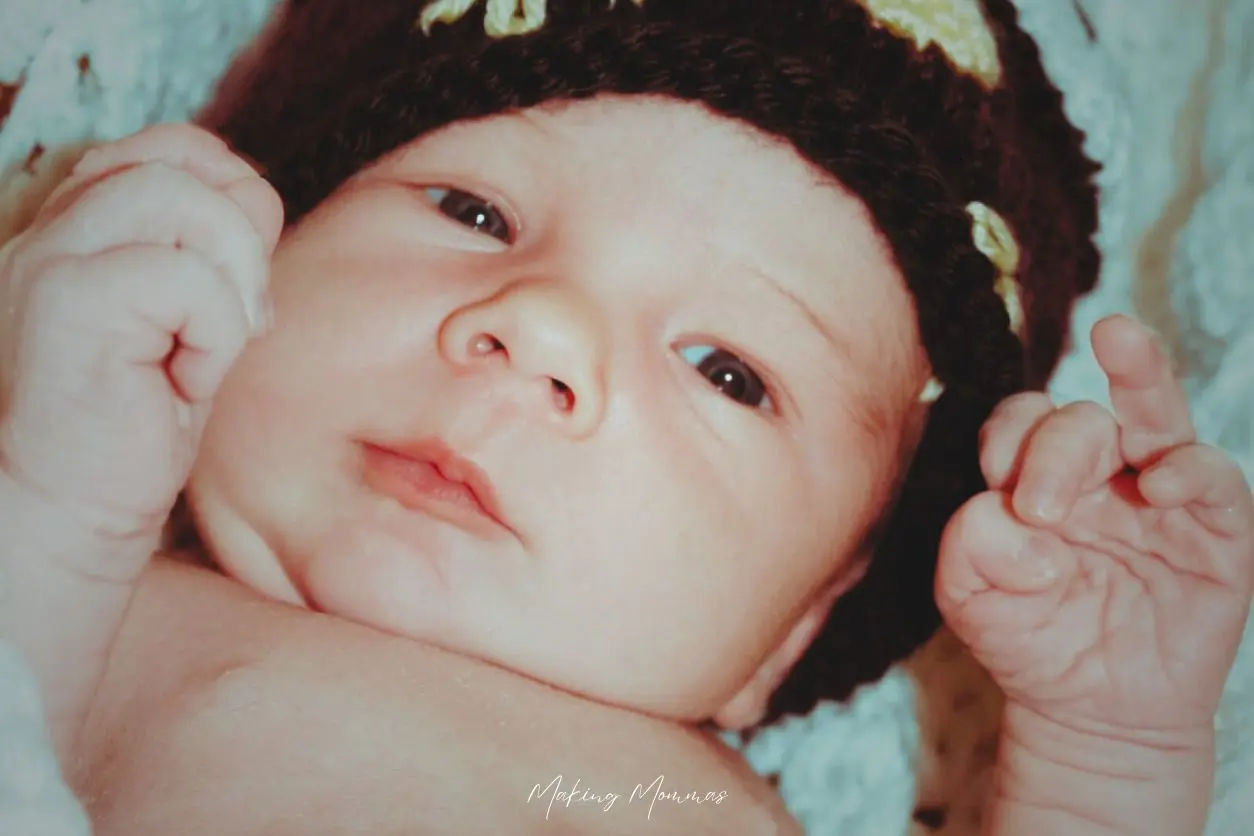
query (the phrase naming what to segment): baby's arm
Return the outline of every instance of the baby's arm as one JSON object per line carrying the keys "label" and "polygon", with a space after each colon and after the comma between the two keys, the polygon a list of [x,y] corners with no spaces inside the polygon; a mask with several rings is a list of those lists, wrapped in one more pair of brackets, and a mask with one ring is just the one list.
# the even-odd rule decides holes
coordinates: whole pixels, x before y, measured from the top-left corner
{"label": "baby's arm", "polygon": [[64,507],[17,482],[6,469],[0,472],[0,569],[0,638],[20,649],[39,678],[44,710],[58,752],[63,758],[71,748],[131,594],[133,582],[152,551],[155,538],[141,535],[113,538],[94,531]]}
{"label": "baby's arm", "polygon": [[0,638],[17,646],[37,673],[54,739],[62,758],[71,751],[135,584],[156,545],[166,517],[187,476],[212,395],[258,322],[269,257],[282,222],[276,196],[254,172],[211,135],[187,126],[160,126],[91,152],[47,202],[29,229],[0,252],[0,459]]}
{"label": "baby's arm", "polygon": [[989,836],[1202,836],[1210,803],[1214,769],[1214,735],[1208,727],[1194,733],[1150,736],[1137,740],[1068,728],[1017,705],[1007,706],[994,798],[987,816]]}

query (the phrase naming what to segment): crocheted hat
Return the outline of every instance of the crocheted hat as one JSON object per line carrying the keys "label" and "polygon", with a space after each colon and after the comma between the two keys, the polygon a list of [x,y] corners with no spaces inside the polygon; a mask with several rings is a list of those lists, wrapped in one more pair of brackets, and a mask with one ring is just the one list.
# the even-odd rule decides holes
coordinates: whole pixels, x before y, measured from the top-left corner
{"label": "crocheted hat", "polygon": [[996,403],[1016,391],[1043,386],[1064,348],[1072,305],[1096,280],[1100,260],[1092,239],[1097,219],[1096,165],[1081,152],[1082,136],[1064,116],[1060,94],[1045,77],[1036,45],[1020,28],[1009,0],[488,0],[294,0],[252,81],[216,129],[262,168],[286,203],[289,224],[297,221],[351,175],[393,149],[449,122],[600,94],[661,94],[696,102],[784,139],[863,200],[888,244],[915,300],[918,326],[937,381],[927,426],[896,506],[864,578],[836,603],[824,628],[772,700],[771,717],[810,710],[820,698],[843,699],[925,642],[940,624],[932,590],[939,540],[945,523],[964,501],[985,488],[978,466],[978,430]]}

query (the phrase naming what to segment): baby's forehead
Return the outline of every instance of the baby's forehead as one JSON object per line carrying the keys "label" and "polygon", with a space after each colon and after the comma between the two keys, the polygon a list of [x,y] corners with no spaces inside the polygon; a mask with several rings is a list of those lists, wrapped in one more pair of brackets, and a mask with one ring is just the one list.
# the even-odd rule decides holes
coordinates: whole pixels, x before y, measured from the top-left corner
{"label": "baby's forehead", "polygon": [[[849,193],[831,176],[798,153],[788,141],[741,120],[718,114],[703,103],[655,94],[645,95],[602,94],[588,99],[553,99],[534,106],[480,117],[458,119],[411,140],[401,150],[401,154],[459,149],[469,154],[483,155],[486,149],[510,150],[535,157],[537,149],[555,157],[567,157],[573,152],[586,151],[581,157],[608,167],[617,159],[646,157],[655,164],[664,161],[688,163],[687,168],[706,172],[732,164],[743,168],[750,164],[792,169],[792,176],[818,191],[832,190],[842,197]],[[741,177],[752,175],[744,170]]]}

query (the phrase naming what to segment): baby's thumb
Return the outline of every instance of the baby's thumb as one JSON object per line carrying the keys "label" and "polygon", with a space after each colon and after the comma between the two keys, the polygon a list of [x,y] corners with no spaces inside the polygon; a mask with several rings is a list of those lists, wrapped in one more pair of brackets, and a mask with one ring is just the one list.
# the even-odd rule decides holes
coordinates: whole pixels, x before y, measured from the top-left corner
{"label": "baby's thumb", "polygon": [[284,227],[284,208],[280,197],[270,184],[259,176],[248,176],[227,184],[223,189],[223,193],[230,198],[240,207],[262,240],[267,256],[272,255]]}
{"label": "baby's thumb", "polygon": [[1011,596],[1039,593],[1049,589],[1062,574],[1066,557],[1061,543],[1053,533],[1025,525],[1014,515],[1008,495],[991,491],[980,494],[966,503],[948,523],[941,540],[935,592],[939,608],[947,620],[956,620],[972,597],[984,594]]}

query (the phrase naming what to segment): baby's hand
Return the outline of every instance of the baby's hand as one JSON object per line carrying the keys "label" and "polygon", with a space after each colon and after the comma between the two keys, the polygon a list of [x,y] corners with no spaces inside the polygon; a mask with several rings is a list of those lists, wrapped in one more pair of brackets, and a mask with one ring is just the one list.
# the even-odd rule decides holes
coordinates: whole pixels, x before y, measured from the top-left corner
{"label": "baby's hand", "polygon": [[191,125],[161,125],[89,152],[45,204],[31,227],[0,252],[0,472],[108,537],[157,535],[190,470],[213,394],[248,339],[263,330],[268,262],[282,226],[282,206],[271,187],[217,138]]}
{"label": "baby's hand", "polygon": [[1096,357],[1108,376],[1114,414],[1091,402],[1055,408],[1044,394],[1030,393],[1008,399],[991,415],[982,435],[981,466],[991,490],[972,499],[950,522],[942,541],[936,596],[945,618],[1005,691],[1010,705],[1024,707],[1063,727],[1102,736],[1168,739],[1173,733],[1209,729],[1249,611],[1254,574],[1254,502],[1241,470],[1218,449],[1197,443],[1184,394],[1151,332],[1126,317],[1111,317],[1097,324],[1091,336]]}

